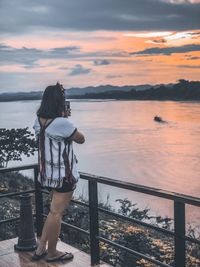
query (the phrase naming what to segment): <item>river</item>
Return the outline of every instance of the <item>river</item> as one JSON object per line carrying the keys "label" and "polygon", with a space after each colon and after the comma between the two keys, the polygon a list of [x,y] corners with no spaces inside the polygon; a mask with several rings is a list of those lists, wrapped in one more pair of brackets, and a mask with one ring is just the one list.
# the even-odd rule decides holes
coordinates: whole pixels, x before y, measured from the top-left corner
{"label": "river", "polygon": [[[86,140],[85,144],[81,145],[75,144],[75,150],[79,163],[79,170],[85,172],[130,182],[194,196],[199,197],[200,191],[200,102],[192,102],[154,101],[116,101],[112,100],[108,101],[81,101],[71,100],[72,115],[71,119],[80,131],[84,133]],[[100,201],[106,201],[107,196],[111,204],[117,207],[116,198],[127,198],[137,203],[140,208],[149,207],[154,214],[159,214],[173,217],[173,204],[171,201],[145,196],[142,194],[103,185],[99,185],[99,197]],[[20,101],[16,102],[4,102],[0,103],[0,127],[10,128],[29,127],[33,133],[32,127],[35,117],[36,110],[39,106],[40,101]],[[196,207],[191,209],[188,205],[186,210],[190,223],[200,219],[199,211]],[[80,180],[74,196],[82,194],[85,198],[87,195],[87,186],[86,182]],[[10,166],[37,162],[36,155],[30,158],[23,158],[23,162],[11,162]],[[159,123],[152,120],[155,115],[161,116],[168,123]]]}

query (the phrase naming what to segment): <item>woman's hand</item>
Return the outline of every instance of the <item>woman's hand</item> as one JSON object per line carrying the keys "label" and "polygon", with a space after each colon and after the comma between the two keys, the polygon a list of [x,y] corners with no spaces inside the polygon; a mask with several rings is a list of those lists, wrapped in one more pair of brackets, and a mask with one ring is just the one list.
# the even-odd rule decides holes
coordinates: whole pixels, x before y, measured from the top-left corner
{"label": "woman's hand", "polygon": [[67,110],[63,112],[62,111],[62,116],[67,118],[67,117],[71,116],[71,109],[69,109]]}
{"label": "woman's hand", "polygon": [[64,117],[66,117],[66,118],[70,116],[71,116],[71,109],[67,109],[64,113]]}

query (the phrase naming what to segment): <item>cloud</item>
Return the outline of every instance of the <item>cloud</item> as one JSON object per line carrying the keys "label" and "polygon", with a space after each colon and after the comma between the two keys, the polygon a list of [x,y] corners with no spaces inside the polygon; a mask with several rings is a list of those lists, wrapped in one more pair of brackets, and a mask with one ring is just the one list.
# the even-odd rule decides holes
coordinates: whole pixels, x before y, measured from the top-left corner
{"label": "cloud", "polygon": [[68,54],[72,51],[72,52],[76,51],[80,51],[80,47],[76,46],[69,46],[65,47],[61,47],[50,49],[48,53],[50,56],[57,57],[62,56]]}
{"label": "cloud", "polygon": [[37,65],[36,62],[40,57],[41,59],[42,51],[42,50],[32,48],[28,48],[24,47],[18,49],[2,44],[0,44],[0,57],[1,65],[8,64],[21,64],[27,67],[33,67]]}
{"label": "cloud", "polygon": [[162,44],[168,42],[166,40],[162,38],[163,39],[158,39],[152,40],[150,42],[150,40],[146,42],[151,43]]}
{"label": "cloud", "polygon": [[189,60],[199,60],[200,58],[200,57],[197,56],[193,56],[188,59]]}
{"label": "cloud", "polygon": [[163,30],[190,30],[199,29],[199,24],[200,4],[193,1],[193,3],[182,1],[175,4],[170,1],[154,0],[139,0],[141,1],[126,0],[126,4],[120,0],[107,1],[107,0],[96,1],[92,0],[80,0],[68,1],[64,0],[54,1],[43,1],[37,0],[33,1],[21,0],[13,0],[11,1],[1,0],[0,5],[0,32],[6,35],[10,34],[17,35],[21,33],[51,30],[74,31],[90,31],[107,30],[122,31]]}
{"label": "cloud", "polygon": [[150,48],[140,51],[129,53],[132,55],[158,55],[156,54],[170,55],[174,53],[183,53],[195,51],[200,51],[200,45],[195,45],[195,44],[193,45],[187,45],[172,47],[168,47],[164,48],[156,47]]}
{"label": "cloud", "polygon": [[200,60],[200,57],[198,56],[187,55],[185,56],[187,60]]}
{"label": "cloud", "polygon": [[177,40],[184,39],[188,40],[187,39],[191,40],[192,39],[196,39],[200,37],[200,32],[199,32],[184,31],[180,32],[177,32],[164,37],[165,40],[168,41],[172,41]]}
{"label": "cloud", "polygon": [[91,72],[91,69],[89,68],[85,68],[80,64],[75,65],[73,68],[72,67],[70,74],[69,72],[69,76],[73,76],[78,75],[87,74]]}
{"label": "cloud", "polygon": [[105,59],[101,60],[102,59],[96,59],[98,60],[94,60],[94,65],[96,66],[107,65],[111,64],[109,63],[111,62]]}
{"label": "cloud", "polygon": [[177,67],[182,68],[187,68],[196,69],[200,69],[200,65],[177,65]]}
{"label": "cloud", "polygon": [[[38,62],[43,59],[76,59],[80,60],[80,59],[88,61],[89,60],[93,60],[95,65],[97,66],[110,64],[110,61],[106,59],[101,59],[103,57],[109,57],[113,58],[120,57],[128,57],[130,56],[128,52],[121,50],[112,51],[108,50],[88,52],[82,52],[80,46],[71,46],[59,47],[48,49],[40,49],[23,47],[19,48],[12,47],[2,43],[0,43],[0,59],[1,65],[13,65],[17,64],[21,65],[26,68],[42,67]],[[93,59],[99,57],[100,59]]]}
{"label": "cloud", "polygon": [[163,1],[172,3],[177,4],[184,3],[188,4],[193,3],[200,3],[200,0],[163,0]]}
{"label": "cloud", "polygon": [[123,77],[123,75],[115,75],[109,74],[111,75],[106,75],[106,78],[110,79],[114,79]]}
{"label": "cloud", "polygon": [[46,50],[37,49],[33,48],[28,48],[24,47],[20,48],[15,48],[4,44],[0,44],[0,59],[1,65],[8,64],[18,64],[22,65],[27,68],[32,68],[40,66],[37,62],[38,60],[43,59],[63,59],[68,57],[70,53],[75,53],[81,50],[80,49],[80,48],[76,46],[72,46],[55,48]]}
{"label": "cloud", "polygon": [[133,33],[127,33],[123,34],[123,36],[130,37],[146,38],[155,37],[161,37],[168,36],[173,34],[173,32],[169,32],[165,31],[161,32],[155,31],[149,31],[151,32],[147,32]]}
{"label": "cloud", "polygon": [[150,32],[131,33],[127,33],[123,34],[124,36],[131,37],[143,38],[147,39],[156,37],[155,38],[157,39],[154,39],[146,40],[145,43],[155,43],[160,44],[167,43],[172,44],[178,41],[179,42],[180,40],[185,41],[189,41],[197,39],[200,37],[200,32],[198,31],[187,31],[171,32],[165,31],[161,32],[155,31],[148,31]]}

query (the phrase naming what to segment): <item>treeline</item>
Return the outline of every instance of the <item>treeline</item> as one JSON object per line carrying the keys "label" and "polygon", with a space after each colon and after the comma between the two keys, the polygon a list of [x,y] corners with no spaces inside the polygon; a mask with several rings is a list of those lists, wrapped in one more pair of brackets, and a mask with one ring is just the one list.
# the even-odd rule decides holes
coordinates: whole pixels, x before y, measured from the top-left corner
{"label": "treeline", "polygon": [[116,92],[112,91],[101,93],[88,93],[83,95],[77,96],[69,96],[69,98],[84,99],[106,99],[129,100],[200,100],[200,82],[198,81],[189,81],[182,79],[179,82],[169,87],[162,85],[156,88],[152,87],[152,88],[140,91],[133,89],[131,91],[127,92],[119,91],[121,92]]}
{"label": "treeline", "polygon": [[13,101],[30,100],[38,100],[42,99],[42,96],[43,92],[39,91],[35,92],[25,92],[9,93],[4,93],[0,94],[0,102]]}
{"label": "treeline", "polygon": [[[66,98],[73,99],[106,99],[129,100],[187,100],[200,100],[200,81],[190,81],[182,79],[175,84],[155,86],[153,86],[147,89],[142,90],[138,90],[134,88],[125,90],[119,90],[119,88],[103,92],[96,92],[80,94],[73,94],[71,88],[70,95],[67,89],[65,93]],[[10,101],[31,100],[38,100],[42,99],[43,92],[38,91],[36,92],[28,92],[8,93],[4,93],[0,94],[0,102]]]}

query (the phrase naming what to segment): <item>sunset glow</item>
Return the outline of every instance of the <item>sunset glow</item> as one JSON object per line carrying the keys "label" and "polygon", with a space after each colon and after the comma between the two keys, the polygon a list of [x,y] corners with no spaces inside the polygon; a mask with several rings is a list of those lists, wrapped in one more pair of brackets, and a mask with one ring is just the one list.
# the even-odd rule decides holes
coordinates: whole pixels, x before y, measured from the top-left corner
{"label": "sunset glow", "polygon": [[[91,85],[96,86],[101,84],[124,85],[167,83],[174,82],[181,78],[198,81],[200,72],[200,30],[195,25],[197,20],[194,13],[194,27],[186,25],[189,18],[185,17],[185,24],[180,20],[173,14],[162,14],[166,17],[166,26],[162,20],[158,21],[157,26],[148,26],[155,17],[154,10],[150,11],[142,22],[142,12],[146,12],[146,1],[141,1],[140,8],[144,8],[140,14],[130,15],[128,8],[117,9],[122,23],[112,24],[100,20],[100,15],[93,18],[90,13],[86,14],[89,24],[81,27],[82,13],[77,19],[77,25],[73,25],[73,16],[65,17],[61,10],[62,5],[55,4],[54,8],[60,9],[60,16],[55,23],[48,19],[52,11],[50,5],[32,4],[31,21],[21,16],[26,11],[27,17],[30,11],[28,5],[24,2],[23,10],[18,7],[15,16],[18,25],[22,25],[21,28],[14,25],[12,20],[8,18],[6,26],[2,27],[0,49],[1,64],[0,68],[1,74],[1,91],[36,90],[43,88],[45,84],[55,83],[58,79],[67,87],[83,87]],[[175,5],[179,5],[185,8],[185,2],[187,3],[188,16],[192,17],[192,13],[200,9],[199,1],[178,1],[157,1],[172,12]],[[174,20],[173,28],[167,21],[169,17]],[[5,4],[4,17],[8,11],[9,4]],[[127,22],[134,25],[135,29],[130,30]],[[78,8],[81,4],[78,0],[74,7]],[[67,12],[68,3],[63,2]],[[95,5],[89,7],[95,12]],[[113,2],[113,8],[117,8]],[[130,3],[133,9],[134,4]],[[197,9],[194,11],[194,4]],[[94,28],[92,22],[96,24]],[[104,15],[102,10],[102,19]],[[45,18],[40,20],[41,16]],[[67,20],[65,24],[64,17]]]}

